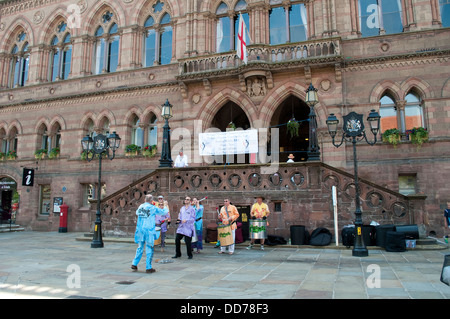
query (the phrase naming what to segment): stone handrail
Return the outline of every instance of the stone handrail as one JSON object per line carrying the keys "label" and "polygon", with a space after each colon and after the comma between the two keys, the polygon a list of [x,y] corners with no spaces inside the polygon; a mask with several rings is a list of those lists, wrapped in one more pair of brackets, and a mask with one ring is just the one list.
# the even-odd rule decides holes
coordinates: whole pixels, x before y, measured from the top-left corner
{"label": "stone handrail", "polygon": [[[314,59],[340,56],[341,52],[340,38],[330,38],[289,44],[275,45],[275,46],[255,44],[247,46],[248,58],[248,63],[272,63],[287,62],[304,59]],[[195,73],[208,72],[229,69],[238,68],[244,64],[237,56],[235,51],[224,53],[219,53],[208,55],[197,56],[184,59],[179,59],[179,75],[181,76]]]}
{"label": "stone handrail", "polygon": [[[248,208],[254,203],[256,194],[264,195],[268,204],[281,203],[281,211],[273,213],[270,224],[271,232],[288,238],[290,225],[305,225],[311,230],[317,227],[326,227],[333,230],[333,207],[331,189],[336,186],[338,193],[339,227],[353,223],[354,217],[354,186],[353,175],[325,164],[318,162],[308,163],[279,164],[275,171],[267,171],[268,165],[239,165],[194,167],[179,169],[158,169],[102,200],[101,207],[104,230],[109,233],[133,234],[136,223],[135,211],[143,201],[145,194],[164,195],[170,204],[172,219],[176,219],[185,195],[209,198],[201,203],[205,206],[204,225],[217,220],[216,207],[222,203],[225,197],[229,197],[232,203]],[[415,222],[415,216],[419,216],[423,210],[424,197],[413,199],[360,178],[360,197],[364,223],[368,224],[373,220],[381,224],[410,224]]]}

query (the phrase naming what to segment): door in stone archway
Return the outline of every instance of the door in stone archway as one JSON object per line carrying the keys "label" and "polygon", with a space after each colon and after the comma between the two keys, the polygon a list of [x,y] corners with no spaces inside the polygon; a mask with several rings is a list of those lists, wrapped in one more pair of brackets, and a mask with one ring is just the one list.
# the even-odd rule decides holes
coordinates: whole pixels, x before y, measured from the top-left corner
{"label": "door in stone archway", "polygon": [[[295,162],[307,161],[308,157],[307,152],[309,144],[309,112],[310,110],[306,103],[295,96],[291,95],[284,100],[278,107],[273,114],[270,124],[270,128],[279,128],[279,162],[287,162],[289,154],[293,154]],[[288,132],[287,123],[293,118],[299,123],[298,136],[293,136]],[[268,147],[268,151],[272,148]]]}
{"label": "door in stone archway", "polygon": [[[223,105],[215,115],[211,123],[211,127],[216,128],[223,132],[231,129],[235,129],[239,130],[241,129],[246,130],[251,127],[250,122],[246,114],[242,108],[238,105],[231,101],[229,101]],[[214,156],[214,164],[246,164],[250,163],[250,154],[233,154],[235,155],[219,156]]]}

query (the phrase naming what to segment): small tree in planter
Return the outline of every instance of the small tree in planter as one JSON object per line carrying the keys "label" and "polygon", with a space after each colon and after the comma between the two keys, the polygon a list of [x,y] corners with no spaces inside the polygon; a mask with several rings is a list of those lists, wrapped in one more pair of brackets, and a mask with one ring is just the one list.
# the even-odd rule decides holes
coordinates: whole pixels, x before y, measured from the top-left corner
{"label": "small tree in planter", "polygon": [[7,152],[6,156],[8,160],[13,160],[17,158],[17,154],[16,151],[12,150],[11,150]]}
{"label": "small tree in planter", "polygon": [[59,157],[60,151],[61,150],[57,147],[53,148],[52,148],[49,153],[48,156],[50,159]]}
{"label": "small tree in planter", "polygon": [[131,145],[127,145],[125,149],[125,155],[128,156],[136,156],[138,155],[141,148],[140,146],[133,144],[129,144]]}
{"label": "small tree in planter", "polygon": [[394,128],[393,129],[389,129],[383,132],[382,137],[382,141],[385,142],[392,144],[394,147],[395,149],[401,138],[400,136],[400,132],[398,129]]}
{"label": "small tree in planter", "polygon": [[428,132],[425,128],[421,127],[416,127],[411,130],[408,130],[407,133],[409,136],[412,143],[417,145],[417,149],[420,149],[422,145],[424,142],[428,142],[429,137]]}
{"label": "small tree in planter", "polygon": [[156,145],[147,145],[149,144],[145,145],[143,149],[142,150],[142,154],[147,157],[151,157],[155,155],[156,153]]}
{"label": "small tree in planter", "polygon": [[37,150],[36,150],[34,154],[36,159],[44,159],[47,154],[47,149],[39,149]]}

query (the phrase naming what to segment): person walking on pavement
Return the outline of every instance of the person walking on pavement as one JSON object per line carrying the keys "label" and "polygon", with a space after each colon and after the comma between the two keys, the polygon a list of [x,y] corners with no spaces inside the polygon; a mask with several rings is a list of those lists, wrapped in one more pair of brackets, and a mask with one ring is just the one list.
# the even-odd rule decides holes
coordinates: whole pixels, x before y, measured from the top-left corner
{"label": "person walking on pavement", "polygon": [[152,273],[156,271],[152,266],[152,262],[154,247],[154,240],[158,238],[158,234],[155,230],[156,214],[161,215],[165,214],[169,211],[165,208],[161,209],[151,204],[154,197],[150,194],[145,196],[145,202],[138,207],[136,214],[138,217],[135,234],[135,241],[138,245],[135,257],[132,262],[131,268],[134,272],[138,270],[137,266],[141,259],[143,254],[144,246],[146,249],[146,273]]}
{"label": "person walking on pavement", "polygon": [[444,226],[445,224],[444,233],[444,239],[448,244],[448,240],[450,232],[450,201],[447,201],[447,209],[444,210],[444,215],[445,221]]}
{"label": "person walking on pavement", "polygon": [[235,248],[235,231],[237,228],[235,221],[239,218],[239,214],[237,208],[233,205],[231,205],[229,198],[225,198],[224,201],[224,205],[220,210],[219,216],[219,220],[221,220],[224,225],[230,225],[231,227],[232,232],[233,244],[228,246],[224,246],[220,246],[220,249],[219,254],[222,254],[226,252],[227,247],[228,247],[228,252],[231,256],[234,252]]}
{"label": "person walking on pavement", "polygon": [[193,243],[192,244],[192,249],[196,248],[196,253],[200,253],[200,250],[204,249],[203,248],[202,242],[203,224],[203,218],[202,220],[204,207],[200,203],[197,198],[194,197],[192,200],[192,204],[194,208],[195,212],[195,229],[197,236],[197,241]]}
{"label": "person walking on pavement", "polygon": [[[250,215],[252,219],[261,219],[266,220],[270,212],[268,207],[267,204],[263,203],[264,197],[260,196],[256,197],[257,202],[253,204],[252,208],[251,209]],[[260,241],[261,245],[259,249],[264,250],[264,244],[265,240],[263,237]],[[256,239],[251,239],[251,244],[246,248],[249,249],[253,248],[254,243]],[[267,222],[266,227],[270,224]]]}
{"label": "person walking on pavement", "polygon": [[192,259],[192,254],[191,241],[195,231],[194,227],[195,217],[195,211],[191,203],[191,197],[186,197],[184,202],[184,206],[182,206],[179,213],[177,222],[179,222],[176,234],[175,242],[176,246],[176,254],[171,258],[177,258],[181,257],[181,239],[184,237],[185,242],[187,251],[188,259]]}
{"label": "person walking on pavement", "polygon": [[167,208],[168,210],[167,214],[161,215],[157,215],[156,218],[156,225],[160,227],[161,227],[161,241],[160,248],[161,252],[164,252],[165,242],[165,238],[169,222],[170,223],[171,222],[170,213],[167,201],[164,201],[164,196],[160,195],[159,197],[158,195],[158,207],[161,208]]}

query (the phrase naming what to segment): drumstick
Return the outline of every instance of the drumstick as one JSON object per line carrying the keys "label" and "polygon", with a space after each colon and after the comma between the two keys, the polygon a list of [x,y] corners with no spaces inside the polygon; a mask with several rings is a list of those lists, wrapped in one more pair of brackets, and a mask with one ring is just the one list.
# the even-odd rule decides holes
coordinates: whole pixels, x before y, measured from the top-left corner
{"label": "drumstick", "polygon": [[205,197],[197,201],[200,202],[207,199],[207,196],[205,196]]}

